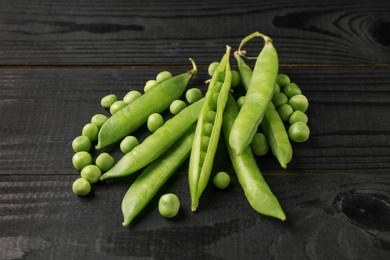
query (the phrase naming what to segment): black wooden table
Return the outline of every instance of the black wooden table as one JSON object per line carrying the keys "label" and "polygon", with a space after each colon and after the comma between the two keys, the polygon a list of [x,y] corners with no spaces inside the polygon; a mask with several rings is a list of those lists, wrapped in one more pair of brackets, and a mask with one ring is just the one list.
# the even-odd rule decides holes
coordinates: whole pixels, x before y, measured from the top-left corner
{"label": "black wooden table", "polygon": [[[390,249],[390,2],[382,0],[334,1],[277,1],[273,0],[255,1],[134,1],[119,0],[111,1],[3,0],[0,4],[0,259],[301,259],[390,259]],[[206,188],[198,214],[191,213],[187,177],[187,165],[182,166],[130,227],[122,228],[121,199],[135,177],[94,184],[92,194],[79,198],[71,192],[71,185],[80,173],[72,167],[72,141],[95,113],[109,113],[100,107],[100,98],[112,92],[121,97],[131,89],[142,90],[145,82],[163,70],[180,73],[190,68],[187,58],[192,57],[199,65],[199,75],[190,85],[204,89],[208,64],[221,58],[227,44],[236,49],[241,39],[254,31],[260,31],[272,37],[279,54],[280,72],[288,74],[301,88],[310,101],[308,114],[311,136],[308,142],[294,145],[294,157],[287,170],[281,169],[271,154],[258,159],[259,166],[286,213],[288,219],[285,223],[258,214],[250,207],[236,178],[225,149],[219,149],[215,163],[215,170],[224,170],[232,174],[232,183],[225,191],[218,190],[211,185]],[[159,195],[170,191],[179,195],[182,205],[178,216],[170,220],[161,217],[156,207]],[[260,45],[252,44],[248,49],[253,54]]]}

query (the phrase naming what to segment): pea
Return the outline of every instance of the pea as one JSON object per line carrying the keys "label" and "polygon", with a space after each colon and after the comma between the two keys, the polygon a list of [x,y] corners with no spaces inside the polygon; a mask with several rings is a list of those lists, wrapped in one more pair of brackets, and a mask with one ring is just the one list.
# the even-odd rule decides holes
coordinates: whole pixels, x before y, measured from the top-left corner
{"label": "pea", "polygon": [[275,93],[272,99],[272,101],[275,107],[277,108],[284,104],[287,104],[288,102],[288,97],[282,92],[278,92],[280,93]]}
{"label": "pea", "polygon": [[207,112],[205,119],[206,122],[213,123],[215,120],[216,116],[216,112],[212,110],[211,110]]}
{"label": "pea", "polygon": [[72,186],[72,190],[76,195],[80,196],[84,196],[88,194],[91,190],[91,186],[89,182],[85,179],[83,178],[79,178],[74,181]]}
{"label": "pea", "polygon": [[203,151],[207,151],[210,141],[210,137],[208,136],[202,136],[201,139],[201,150]]}
{"label": "pea", "polygon": [[101,106],[105,108],[110,108],[110,107],[114,102],[118,100],[117,96],[114,94],[110,94],[105,96],[101,99]]}
{"label": "pea", "polygon": [[309,104],[308,100],[305,95],[300,94],[292,96],[289,100],[289,104],[293,109],[294,111],[299,110],[299,111],[306,112],[309,106]]}
{"label": "pea", "polygon": [[245,96],[242,96],[237,99],[237,103],[239,110],[241,108],[245,100]]}
{"label": "pea", "polygon": [[158,207],[159,213],[163,216],[167,218],[172,218],[176,216],[177,215],[180,208],[180,201],[178,197],[174,194],[172,193],[168,193],[163,195],[162,195],[159,200]]}
{"label": "pea", "polygon": [[152,113],[148,118],[147,123],[147,127],[152,133],[154,132],[160,127],[164,124],[164,120],[162,116],[158,113]]}
{"label": "pea", "polygon": [[99,179],[102,173],[99,167],[95,165],[86,165],[81,171],[81,177],[85,179],[90,183],[95,183],[100,180]]}
{"label": "pea", "polygon": [[115,160],[112,156],[107,153],[102,153],[96,158],[95,165],[99,167],[102,172],[106,172],[107,171],[115,164]]}
{"label": "pea", "polygon": [[158,82],[155,80],[150,80],[148,81],[147,81],[144,87],[144,91],[146,94],[149,90],[158,85]]}
{"label": "pea", "polygon": [[139,143],[138,139],[134,136],[127,136],[121,141],[120,145],[120,149],[123,153],[127,153],[129,152],[139,144]]}
{"label": "pea", "polygon": [[290,115],[289,121],[290,125],[291,125],[297,122],[302,122],[307,124],[308,120],[308,116],[303,112],[298,110],[296,112],[295,110],[291,116]]}
{"label": "pea", "polygon": [[284,74],[278,74],[277,77],[277,84],[282,88],[283,88],[288,84],[290,83],[290,79],[288,75]]}
{"label": "pea", "polygon": [[210,136],[212,132],[213,128],[213,124],[209,123],[205,123],[203,126],[203,133],[208,136]]}
{"label": "pea", "polygon": [[264,134],[262,133],[256,133],[252,141],[251,146],[250,144],[253,154],[254,154],[258,156],[263,156],[268,153],[269,149],[269,144]]}
{"label": "pea", "polygon": [[296,83],[292,83],[292,82],[288,84],[284,87],[283,91],[286,95],[286,96],[290,98],[291,97],[295,95],[302,94],[301,90]]}
{"label": "pea", "polygon": [[219,66],[219,62],[213,62],[209,65],[208,70],[208,72],[209,76],[213,76],[214,73],[217,67]]}
{"label": "pea", "polygon": [[122,100],[119,100],[115,102],[111,105],[110,109],[110,113],[113,115],[114,114],[123,108],[128,104]]}
{"label": "pea", "polygon": [[99,131],[98,127],[95,124],[89,123],[85,125],[82,130],[82,136],[85,136],[89,138],[91,142],[96,141],[98,137],[98,133]]}
{"label": "pea", "polygon": [[92,162],[92,157],[89,153],[84,151],[80,151],[80,152],[75,153],[72,158],[72,162],[74,167],[78,170],[82,170],[85,166],[90,165]]}
{"label": "pea", "polygon": [[279,85],[276,83],[275,84],[275,88],[274,93],[280,93],[281,90]]}
{"label": "pea", "polygon": [[231,70],[231,88],[233,88],[238,87],[241,83],[240,75],[238,71],[235,70]]}
{"label": "pea", "polygon": [[108,118],[108,117],[102,114],[98,114],[94,115],[91,119],[91,123],[95,125],[99,128],[103,125]]}
{"label": "pea", "polygon": [[74,152],[78,152],[83,151],[88,152],[91,148],[91,143],[90,139],[86,136],[79,136],[75,138],[72,143],[72,147],[74,151]]}
{"label": "pea", "polygon": [[306,123],[300,122],[296,122],[290,126],[288,130],[288,134],[291,140],[297,143],[301,143],[306,141],[307,140],[308,140],[310,134],[310,130]]}
{"label": "pea", "polygon": [[282,104],[277,110],[283,122],[287,122],[294,111],[293,111],[292,107],[288,104]]}
{"label": "pea", "polygon": [[186,107],[186,103],[184,101],[180,100],[176,100],[172,102],[169,108],[170,112],[174,115],[178,114],[178,113]]}
{"label": "pea", "polygon": [[216,174],[213,179],[213,183],[216,187],[220,189],[224,189],[228,187],[230,183],[230,175],[225,172],[221,171]]}
{"label": "pea", "polygon": [[141,96],[143,95],[138,91],[134,90],[131,90],[133,91],[129,91],[123,98],[123,101],[128,104],[130,103]]}
{"label": "pea", "polygon": [[204,96],[199,88],[192,88],[188,90],[187,89],[185,96],[187,101],[191,104],[199,100]]}
{"label": "pea", "polygon": [[164,81],[173,77],[172,73],[171,73],[168,71],[163,71],[159,73],[156,77],[156,81],[159,82],[159,83]]}

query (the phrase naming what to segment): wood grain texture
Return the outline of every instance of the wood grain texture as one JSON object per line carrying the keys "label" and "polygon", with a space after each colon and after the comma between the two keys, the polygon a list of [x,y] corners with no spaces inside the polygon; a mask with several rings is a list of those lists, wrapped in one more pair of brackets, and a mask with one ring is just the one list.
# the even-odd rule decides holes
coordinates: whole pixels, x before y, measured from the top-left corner
{"label": "wood grain texture", "polygon": [[[388,1],[376,0],[342,1],[313,1],[307,0],[285,1],[255,1],[247,0],[238,2],[233,0],[191,1],[126,1],[122,0],[108,1],[95,0],[83,1],[50,1],[6,0],[0,3],[0,65],[107,64],[184,64],[189,56],[206,65],[219,58],[219,53],[228,44],[236,48],[243,37],[255,31],[262,31],[273,38],[281,59],[281,63],[297,63],[332,64],[389,63],[390,40],[388,33],[390,26],[390,5]],[[248,46],[250,51],[255,51],[254,45]]]}

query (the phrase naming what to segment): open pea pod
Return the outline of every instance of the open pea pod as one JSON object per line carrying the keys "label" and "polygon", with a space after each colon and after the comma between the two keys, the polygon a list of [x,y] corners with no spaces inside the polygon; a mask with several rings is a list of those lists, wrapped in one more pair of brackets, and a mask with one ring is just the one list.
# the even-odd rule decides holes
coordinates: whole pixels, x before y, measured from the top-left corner
{"label": "open pea pod", "polygon": [[217,148],[220,135],[224,109],[229,95],[231,84],[231,73],[229,60],[231,48],[227,46],[225,55],[222,58],[219,65],[215,71],[210,82],[200,114],[198,119],[192,148],[190,157],[189,168],[189,184],[191,196],[191,207],[192,211],[196,211],[198,206],[199,200],[208,183],[213,165],[214,158]]}

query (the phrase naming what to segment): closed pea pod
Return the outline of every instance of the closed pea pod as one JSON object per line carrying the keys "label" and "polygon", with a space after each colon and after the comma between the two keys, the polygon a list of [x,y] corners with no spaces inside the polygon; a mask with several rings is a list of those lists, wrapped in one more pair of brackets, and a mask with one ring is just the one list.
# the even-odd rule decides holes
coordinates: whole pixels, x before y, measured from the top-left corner
{"label": "closed pea pod", "polygon": [[239,112],[233,97],[230,96],[225,109],[223,121],[223,132],[230,157],[239,182],[249,203],[253,209],[262,214],[280,219],[280,220],[285,221],[286,217],[277,199],[265,181],[258,167],[250,148],[246,147],[238,156],[235,151],[230,145],[228,141],[233,124]]}
{"label": "closed pea pod", "polygon": [[193,69],[189,71],[166,80],[160,83],[149,91],[136,99],[113,115],[104,123],[99,132],[98,139],[98,143],[95,149],[100,149],[116,142],[120,140],[131,133],[136,130],[147,121],[148,116],[153,113],[160,113],[169,107],[172,102],[180,97],[184,92],[190,79],[194,77],[197,72],[196,65],[192,59],[190,59],[193,65]]}
{"label": "closed pea pod", "polygon": [[276,79],[278,72],[278,56],[270,38],[258,32],[256,32],[243,39],[240,45],[240,49],[246,42],[255,37],[262,37],[265,42],[264,46],[257,58],[255,66],[245,100],[235,121],[229,137],[229,142],[231,146],[236,152],[238,154],[246,148],[251,142],[262,120],[266,110],[274,94]]}
{"label": "closed pea pod", "polygon": [[226,52],[214,72],[208,88],[202,108],[198,120],[193,144],[191,152],[188,177],[191,197],[191,207],[192,211],[196,211],[198,206],[199,200],[208,183],[213,164],[214,157],[217,149],[221,128],[224,108],[225,108],[231,85],[231,73],[229,60],[231,47],[227,46]]}
{"label": "closed pea pod", "polygon": [[144,167],[159,157],[183,135],[196,121],[198,117],[204,100],[202,99],[184,109],[178,114],[165,122],[165,124],[159,128],[152,134],[148,136],[145,140],[126,154],[109,170],[101,176],[100,180],[122,177],[133,173]]}

